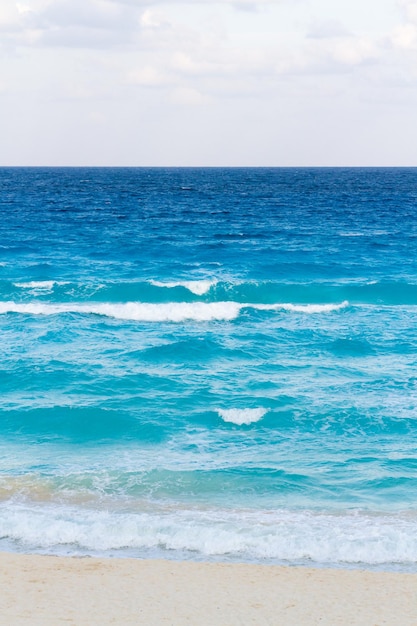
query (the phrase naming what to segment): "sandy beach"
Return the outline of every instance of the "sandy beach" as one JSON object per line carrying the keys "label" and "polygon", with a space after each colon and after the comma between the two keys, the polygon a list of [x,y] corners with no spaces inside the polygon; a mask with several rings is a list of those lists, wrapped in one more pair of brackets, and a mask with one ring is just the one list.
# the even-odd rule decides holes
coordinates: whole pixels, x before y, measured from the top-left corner
{"label": "sandy beach", "polygon": [[252,565],[119,559],[68,558],[1,553],[0,558],[0,625],[19,625],[72,624],[82,626],[116,624],[158,624],[207,626],[264,625],[355,625],[378,626],[383,625],[409,626],[417,624],[417,575],[392,573]]}

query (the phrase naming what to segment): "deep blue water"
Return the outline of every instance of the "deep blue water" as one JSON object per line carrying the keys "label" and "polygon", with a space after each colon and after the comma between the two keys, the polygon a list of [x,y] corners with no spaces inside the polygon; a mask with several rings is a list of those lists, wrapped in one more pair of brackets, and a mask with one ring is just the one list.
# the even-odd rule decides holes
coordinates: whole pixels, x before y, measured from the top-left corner
{"label": "deep blue water", "polygon": [[96,554],[368,566],[417,570],[417,169],[315,169],[1,168],[0,181],[0,549],[76,554]]}

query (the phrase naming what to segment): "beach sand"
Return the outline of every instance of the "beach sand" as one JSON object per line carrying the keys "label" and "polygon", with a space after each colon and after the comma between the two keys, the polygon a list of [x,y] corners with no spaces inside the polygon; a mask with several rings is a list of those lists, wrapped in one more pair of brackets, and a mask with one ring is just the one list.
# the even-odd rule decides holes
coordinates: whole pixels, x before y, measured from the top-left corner
{"label": "beach sand", "polygon": [[203,563],[148,560],[79,558],[25,555],[2,553],[0,557],[0,625],[64,625],[82,626],[115,624],[120,625],[191,625],[196,626],[275,625],[379,625],[404,626],[417,625],[417,575],[392,573],[236,564]]}

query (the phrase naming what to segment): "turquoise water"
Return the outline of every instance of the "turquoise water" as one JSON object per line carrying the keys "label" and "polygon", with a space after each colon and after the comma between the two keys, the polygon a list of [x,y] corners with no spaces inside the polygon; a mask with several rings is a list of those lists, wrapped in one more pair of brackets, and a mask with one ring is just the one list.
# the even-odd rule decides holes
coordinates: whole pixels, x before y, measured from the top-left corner
{"label": "turquoise water", "polygon": [[2,168],[0,174],[0,549],[28,552],[232,560],[417,570],[417,258],[417,169],[232,169]]}

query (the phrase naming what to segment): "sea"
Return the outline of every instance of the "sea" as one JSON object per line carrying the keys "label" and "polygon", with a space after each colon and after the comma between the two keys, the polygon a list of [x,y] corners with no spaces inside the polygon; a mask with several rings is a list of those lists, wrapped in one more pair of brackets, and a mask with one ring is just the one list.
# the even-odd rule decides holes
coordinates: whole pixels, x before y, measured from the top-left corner
{"label": "sea", "polygon": [[194,560],[417,571],[417,168],[7,168],[0,168],[0,550],[24,553]]}

